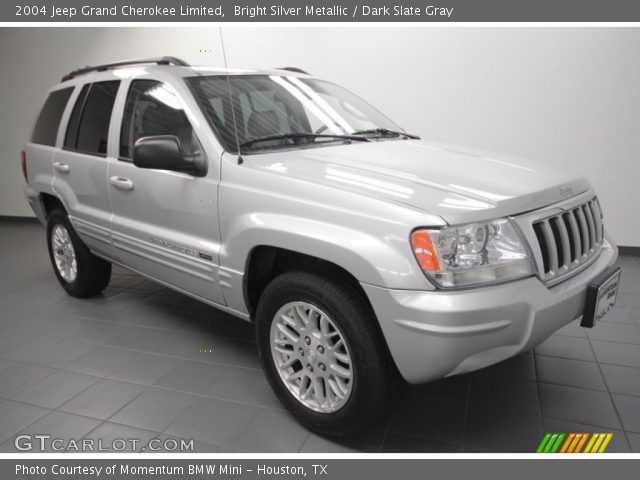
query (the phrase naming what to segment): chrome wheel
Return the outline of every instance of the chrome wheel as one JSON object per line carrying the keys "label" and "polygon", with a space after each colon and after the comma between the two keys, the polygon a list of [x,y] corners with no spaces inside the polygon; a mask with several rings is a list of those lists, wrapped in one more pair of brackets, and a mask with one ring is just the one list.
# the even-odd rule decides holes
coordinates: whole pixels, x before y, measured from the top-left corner
{"label": "chrome wheel", "polygon": [[66,282],[71,283],[76,279],[77,273],[77,263],[75,251],[68,231],[64,225],[57,224],[52,228],[51,239],[51,243],[54,260],[57,270],[60,275]]}
{"label": "chrome wheel", "polygon": [[346,341],[337,326],[328,315],[317,307],[307,302],[289,302],[279,309],[272,322],[270,332],[271,353],[280,378],[289,391],[298,401],[311,410],[322,413],[332,413],[343,407],[348,400],[353,389],[353,377],[354,371],[351,356]]}

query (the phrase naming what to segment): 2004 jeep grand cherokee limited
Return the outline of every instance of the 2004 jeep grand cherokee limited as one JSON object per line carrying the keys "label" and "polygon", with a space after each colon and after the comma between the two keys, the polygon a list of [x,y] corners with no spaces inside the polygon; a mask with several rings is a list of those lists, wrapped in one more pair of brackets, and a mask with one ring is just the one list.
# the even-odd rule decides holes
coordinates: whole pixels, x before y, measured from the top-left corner
{"label": "2004 jeep grand cherokee limited", "polygon": [[100,293],[109,283],[112,264],[118,264],[255,324],[258,353],[270,384],[284,404],[307,426],[330,436],[356,433],[384,415],[403,380],[415,384],[483,368],[536,346],[556,330],[582,315],[582,326],[591,327],[615,302],[620,271],[613,266],[618,251],[604,231],[600,203],[586,180],[550,166],[419,141],[362,100],[338,86],[293,69],[266,71],[190,67],[179,59],[168,57],[90,67],[72,72],[50,91],[22,156],[26,196],[39,219],[47,226],[48,249],[56,276],[69,295],[83,297]]}

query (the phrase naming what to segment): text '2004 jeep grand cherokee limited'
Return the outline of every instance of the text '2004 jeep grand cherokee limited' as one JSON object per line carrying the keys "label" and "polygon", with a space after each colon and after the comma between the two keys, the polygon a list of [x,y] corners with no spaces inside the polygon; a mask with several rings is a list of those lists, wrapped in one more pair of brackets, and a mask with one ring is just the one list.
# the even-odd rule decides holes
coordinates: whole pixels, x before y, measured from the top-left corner
{"label": "text '2004 jeep grand cherokee limited'", "polygon": [[22,157],[27,197],[39,219],[47,225],[47,240],[55,275],[69,295],[83,297],[99,293],[108,283],[113,262],[254,323],[259,354],[268,379],[282,402],[307,426],[328,435],[348,435],[363,429],[386,412],[402,379],[415,384],[479,369],[528,350],[577,317],[589,328],[615,303],[620,270],[613,267],[618,252],[604,231],[600,203],[586,180],[543,164],[526,162],[420,141],[347,90],[294,69],[266,71],[190,67],[178,59],[168,58],[113,64],[72,72],[50,91]]}

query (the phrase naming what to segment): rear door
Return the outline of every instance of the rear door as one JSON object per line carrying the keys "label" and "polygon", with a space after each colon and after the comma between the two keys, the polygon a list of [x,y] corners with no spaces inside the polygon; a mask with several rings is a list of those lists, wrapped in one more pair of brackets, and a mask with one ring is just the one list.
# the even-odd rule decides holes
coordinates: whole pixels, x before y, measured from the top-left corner
{"label": "rear door", "polygon": [[37,192],[52,193],[52,185],[54,174],[53,161],[59,134],[61,121],[75,87],[71,86],[64,88],[58,88],[49,93],[35,123],[30,140],[25,147],[27,175],[30,186]]}
{"label": "rear door", "polygon": [[[108,174],[113,208],[112,233],[115,254],[122,263],[142,273],[197,296],[224,305],[217,263],[220,246],[220,235],[218,224],[217,192],[219,180],[219,154],[207,146],[211,141],[211,134],[204,120],[196,115],[196,107],[185,86],[172,78],[174,83],[146,78],[134,79],[128,84],[126,98],[117,116],[122,119],[119,134],[118,158],[112,161]],[[171,171],[143,169],[136,167],[132,162],[134,144],[139,138],[158,135],[175,135],[185,153],[206,152],[209,172],[203,177],[196,177],[190,174]]]}
{"label": "rear door", "polygon": [[107,153],[107,146],[111,119],[120,80],[108,80],[84,84],[79,90],[63,138],[63,148],[55,152],[53,164],[55,178],[53,184],[54,190],[64,203],[68,211],[69,217],[77,232],[90,249],[107,256],[111,255],[109,229],[111,212],[107,177],[109,160]]}

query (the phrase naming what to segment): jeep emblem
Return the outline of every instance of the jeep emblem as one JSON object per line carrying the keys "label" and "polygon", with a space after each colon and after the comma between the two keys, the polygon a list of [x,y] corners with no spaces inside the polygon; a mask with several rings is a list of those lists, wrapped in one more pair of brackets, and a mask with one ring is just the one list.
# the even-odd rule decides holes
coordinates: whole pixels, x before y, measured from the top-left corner
{"label": "jeep emblem", "polygon": [[574,195],[573,190],[569,187],[559,187],[559,191],[561,196],[564,197],[569,197]]}

